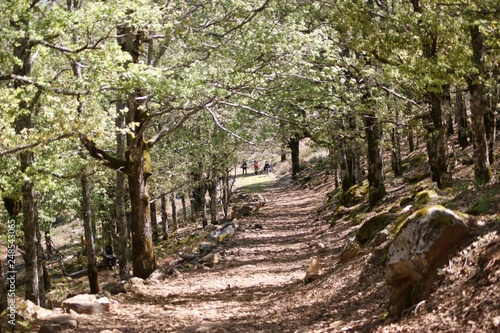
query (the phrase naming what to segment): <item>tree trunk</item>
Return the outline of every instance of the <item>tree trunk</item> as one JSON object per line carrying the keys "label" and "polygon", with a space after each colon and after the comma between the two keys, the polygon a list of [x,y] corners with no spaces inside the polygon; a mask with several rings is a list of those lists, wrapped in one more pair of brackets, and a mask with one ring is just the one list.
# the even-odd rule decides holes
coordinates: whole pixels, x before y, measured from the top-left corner
{"label": "tree trunk", "polygon": [[[116,172],[115,191],[115,203],[114,201],[116,220],[116,228],[117,234],[115,238],[115,251],[119,263],[120,279],[124,280],[129,278],[130,274],[130,244],[129,246],[130,230],[126,214],[125,201],[126,193],[125,174],[120,171]],[[117,158],[124,160],[125,158],[125,135],[120,131],[116,131],[116,137],[117,145],[116,152]],[[123,104],[117,101],[116,106],[117,111],[116,126],[120,130],[125,127],[125,118],[121,111]]]}
{"label": "tree trunk", "polygon": [[448,168],[448,155],[446,135],[446,127],[443,120],[442,105],[442,94],[433,92],[429,92],[427,95],[427,102],[430,107],[430,114],[426,124],[427,128],[427,138],[426,142],[427,146],[427,151],[431,173],[432,180],[437,183],[438,189],[443,189],[448,187],[452,187],[452,176]]}
{"label": "tree trunk", "polygon": [[[26,180],[22,186],[23,198],[23,227],[25,243],[25,252],[23,255],[26,269],[25,278],[25,292],[26,298],[37,305],[42,306],[41,297],[44,291],[40,289],[40,281],[43,281],[43,271],[39,271],[39,261],[38,244],[41,241],[37,231],[36,204],[36,197],[34,185],[30,180]],[[24,172],[33,164],[33,152],[24,152],[20,154],[21,162],[21,171]]]}
{"label": "tree trunk", "polygon": [[205,227],[208,225],[207,212],[207,200],[205,195],[203,195],[202,200],[202,226]]}
{"label": "tree trunk", "polygon": [[364,117],[366,139],[368,146],[368,150],[367,154],[368,160],[368,171],[369,193],[369,203],[370,207],[374,207],[386,194],[383,171],[382,156],[380,147],[381,133],[380,125],[374,112],[369,112]]}
{"label": "tree trunk", "polygon": [[45,243],[46,247],[47,259],[51,259],[53,254],[52,249],[52,243],[51,238],[50,227],[48,227],[44,232]]}
{"label": "tree trunk", "polygon": [[412,121],[409,121],[407,131],[408,129],[408,137],[409,151],[410,153],[414,151],[415,151],[415,141],[414,134],[415,132],[414,127],[415,127]]}
{"label": "tree trunk", "polygon": [[359,149],[359,145],[356,139],[355,133],[358,131],[358,127],[356,123],[356,119],[352,116],[349,116],[349,125],[351,132],[350,146],[351,166],[352,174],[354,177],[354,184],[361,185],[363,181],[362,172],[361,161]]}
{"label": "tree trunk", "polygon": [[217,197],[217,180],[212,178],[210,182],[209,189],[210,202],[210,206],[211,224],[216,225],[217,223],[218,208]]}
{"label": "tree trunk", "polygon": [[130,170],[128,174],[129,193],[131,204],[131,223],[132,245],[132,261],[133,275],[144,279],[150,276],[157,267],[152,238],[152,234],[150,216],[150,199],[147,186],[147,179],[150,175],[150,161],[148,149],[145,142],[142,139],[133,141],[138,145],[127,151],[127,158]]}
{"label": "tree trunk", "polygon": [[150,202],[151,219],[151,223],[153,234],[153,242],[157,242],[159,239],[158,225],[157,221],[156,212],[156,199]]}
{"label": "tree trunk", "polygon": [[181,202],[183,217],[183,225],[184,227],[187,226],[187,215],[186,198],[185,193],[182,193],[180,197],[181,198]]}
{"label": "tree trunk", "polygon": [[99,286],[97,264],[97,259],[95,250],[94,235],[92,227],[90,193],[88,179],[88,175],[82,175],[80,179],[81,181],[82,195],[82,199],[81,206],[83,218],[84,230],[86,242],[85,241],[86,248],[87,264],[89,284],[91,294],[97,294],[99,291]]}
{"label": "tree trunk", "polygon": [[173,231],[177,231],[179,226],[178,225],[177,210],[175,197],[175,193],[172,193],[170,198],[171,202],[171,207],[172,223]]}
{"label": "tree trunk", "polygon": [[164,192],[161,196],[161,214],[162,224],[163,236],[163,240],[168,240],[168,222],[167,203],[167,197],[165,193]]}
{"label": "tree trunk", "polygon": [[[43,282],[42,258],[43,254],[41,250],[41,237],[39,229],[37,215],[36,193],[32,180],[25,179],[21,189],[22,195],[23,227],[25,243],[25,252],[23,256],[26,268],[26,273],[25,277],[26,281],[25,290],[26,298],[37,305],[41,306],[45,306],[45,294]],[[18,43],[14,49],[14,56],[21,61],[13,67],[13,74],[23,76],[29,76],[31,73],[33,60],[32,57],[32,49],[33,45],[28,37],[17,39]],[[16,133],[19,134],[24,130],[28,130],[34,127],[32,116],[35,112],[33,109],[37,104],[37,100],[42,94],[41,89],[34,95],[32,101],[22,100],[19,105],[20,110],[25,110],[15,120]],[[21,169],[21,173],[26,173],[32,166],[34,162],[34,155],[32,151],[24,151],[19,154]],[[22,89],[22,82],[14,81],[14,88],[18,89]],[[23,22],[28,26],[28,22]]]}
{"label": "tree trunk", "polygon": [[457,87],[457,91],[455,97],[455,114],[457,125],[458,131],[457,129],[458,140],[460,145],[462,149],[464,149],[469,146],[468,134],[468,130],[467,119],[468,119],[465,105],[462,92],[460,88],[461,87]]}
{"label": "tree trunk", "polygon": [[403,172],[401,157],[401,141],[399,127],[399,113],[396,109],[395,115],[396,117],[396,124],[392,130],[391,137],[392,148],[391,151],[391,164],[395,177],[399,177],[402,176]]}
{"label": "tree trunk", "polygon": [[484,70],[484,39],[477,25],[470,26],[471,39],[471,43],[473,54],[474,63],[478,73],[472,74],[468,80],[468,84],[471,96],[471,101],[472,125],[474,136],[473,144],[474,152],[474,170],[476,183],[480,185],[488,183],[491,179],[492,173],[488,157],[488,149],[485,125],[485,102],[483,78]]}
{"label": "tree trunk", "polygon": [[287,156],[286,151],[285,149],[282,149],[280,153],[280,160],[281,162],[285,162],[287,159],[286,154]]}
{"label": "tree trunk", "polygon": [[292,136],[289,140],[288,142],[288,146],[291,150],[292,173],[292,178],[297,178],[299,174],[300,170],[299,153],[299,147],[300,141],[296,136]]}
{"label": "tree trunk", "polygon": [[349,188],[355,184],[353,175],[351,173],[349,167],[348,159],[346,149],[345,140],[343,137],[339,137],[339,155],[340,175],[342,187],[342,190],[344,193],[348,191]]}
{"label": "tree trunk", "polygon": [[[150,161],[149,148],[144,139],[144,131],[149,116],[145,97],[147,93],[142,89],[136,88],[134,92],[128,95],[127,101],[126,126],[133,125],[133,133],[127,136],[126,166],[131,206],[132,261],[133,274],[135,277],[146,278],[156,269],[156,260],[153,246],[150,213],[149,197],[147,185],[147,180],[150,175]],[[134,31],[131,26],[119,25],[117,31],[119,36],[118,41],[123,51],[129,53],[132,63],[138,63],[145,37],[144,32]],[[124,65],[127,67],[129,63]]]}
{"label": "tree trunk", "polygon": [[395,177],[399,177],[403,175],[401,156],[401,148],[400,143],[399,134],[396,128],[392,128],[391,138],[391,142],[392,146],[391,153],[391,166],[394,173]]}
{"label": "tree trunk", "polygon": [[[499,115],[498,108],[497,106],[499,102],[499,88],[498,84],[491,86],[490,100],[487,114],[488,114],[487,137],[489,146],[488,147],[489,159],[490,165],[494,164],[496,160],[494,147],[496,142],[496,135],[497,127],[500,123],[498,119]],[[497,65],[493,73],[493,82],[499,82],[499,68]]]}

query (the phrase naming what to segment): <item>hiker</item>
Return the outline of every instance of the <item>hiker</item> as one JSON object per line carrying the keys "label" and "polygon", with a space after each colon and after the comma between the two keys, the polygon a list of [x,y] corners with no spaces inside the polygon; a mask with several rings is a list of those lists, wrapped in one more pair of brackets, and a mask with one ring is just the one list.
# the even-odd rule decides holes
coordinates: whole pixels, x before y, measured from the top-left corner
{"label": "hiker", "polygon": [[270,164],[266,159],[264,166],[264,173],[267,175],[269,175],[270,169]]}
{"label": "hiker", "polygon": [[247,162],[245,161],[244,160],[241,166],[242,170],[242,174],[247,174]]}
{"label": "hiker", "polygon": [[259,165],[257,161],[255,160],[253,164],[255,176],[256,175],[258,174]]}

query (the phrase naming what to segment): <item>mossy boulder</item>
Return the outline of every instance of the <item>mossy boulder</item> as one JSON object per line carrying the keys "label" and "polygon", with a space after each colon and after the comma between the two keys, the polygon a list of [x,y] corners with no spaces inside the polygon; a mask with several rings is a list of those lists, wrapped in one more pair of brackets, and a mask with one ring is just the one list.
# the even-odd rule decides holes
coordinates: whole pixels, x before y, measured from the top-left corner
{"label": "mossy boulder", "polygon": [[415,196],[415,204],[422,206],[430,203],[434,200],[438,198],[438,194],[433,190],[425,190],[418,192]]}
{"label": "mossy boulder", "polygon": [[468,223],[469,219],[467,215],[447,209],[439,205],[431,205],[423,208],[410,215],[407,219],[397,225],[396,230],[396,236],[389,249],[387,257],[387,265],[386,282],[394,288],[391,296],[389,314],[398,318],[403,310],[410,307],[426,297],[430,292],[436,276],[437,268],[447,261],[448,257],[461,243],[468,236],[469,230]]}
{"label": "mossy boulder", "polygon": [[360,245],[362,246],[368,243],[381,231],[385,229],[387,225],[388,225],[396,220],[398,216],[392,213],[383,213],[374,216],[365,222],[360,228],[357,232],[355,236]]}
{"label": "mossy boulder", "polygon": [[363,186],[359,185],[353,185],[343,194],[341,202],[344,206],[349,207],[355,206],[356,205],[362,202],[365,198],[368,192],[368,187],[367,185]]}
{"label": "mossy boulder", "polygon": [[344,206],[340,205],[335,210],[329,222],[331,227],[333,227],[338,219],[339,219],[346,213],[346,209]]}
{"label": "mossy boulder", "polygon": [[400,207],[404,207],[413,203],[415,196],[406,196],[408,197],[403,197],[400,201],[399,205]]}

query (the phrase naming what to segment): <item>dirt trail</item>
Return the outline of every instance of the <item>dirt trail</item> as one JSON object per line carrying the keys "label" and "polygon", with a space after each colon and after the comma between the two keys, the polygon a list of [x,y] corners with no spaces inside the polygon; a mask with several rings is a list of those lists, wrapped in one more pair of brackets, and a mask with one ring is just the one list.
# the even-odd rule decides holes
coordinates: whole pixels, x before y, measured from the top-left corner
{"label": "dirt trail", "polygon": [[[295,306],[293,299],[294,289],[303,288],[303,279],[307,265],[315,250],[311,245],[318,233],[318,223],[314,227],[315,210],[325,194],[299,189],[281,188],[277,185],[265,189],[262,195],[270,201],[256,215],[238,220],[242,228],[234,236],[224,242],[223,260],[212,269],[204,269],[184,271],[181,276],[169,278],[157,284],[138,285],[134,293],[123,294],[116,298],[118,302],[110,312],[101,317],[83,317],[78,332],[98,332],[105,329],[117,329],[124,332],[293,332],[296,324],[292,318]],[[252,228],[256,223],[261,224],[263,229]]]}

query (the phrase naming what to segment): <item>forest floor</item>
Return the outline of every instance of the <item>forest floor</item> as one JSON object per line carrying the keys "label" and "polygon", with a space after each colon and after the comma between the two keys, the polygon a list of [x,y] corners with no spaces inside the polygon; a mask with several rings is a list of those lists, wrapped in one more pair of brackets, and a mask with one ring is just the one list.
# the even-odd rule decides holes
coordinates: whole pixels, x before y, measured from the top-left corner
{"label": "forest floor", "polygon": [[[445,276],[431,297],[408,311],[397,323],[386,319],[390,291],[384,280],[385,266],[372,263],[369,252],[343,261],[338,258],[350,245],[359,226],[350,222],[339,222],[333,227],[318,215],[317,209],[325,200],[326,194],[332,190],[331,183],[314,186],[294,185],[290,182],[250,175],[260,179],[259,191],[268,203],[253,215],[239,219],[236,234],[220,243],[221,260],[212,267],[188,267],[161,281],[147,281],[135,284],[132,292],[111,296],[114,303],[109,312],[99,315],[79,315],[77,332],[166,332],[273,332],[295,332],[300,333],[327,332],[491,332],[500,329],[500,292],[498,270],[500,259],[498,222],[486,222],[484,231],[462,247],[460,253],[444,268]],[[316,257],[323,267],[323,274],[310,283],[303,283],[306,271],[312,257]],[[476,267],[481,266],[494,272],[488,275]],[[160,266],[169,265],[170,261],[160,261]]]}

